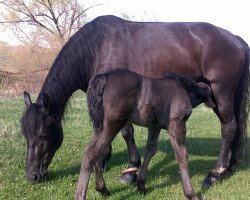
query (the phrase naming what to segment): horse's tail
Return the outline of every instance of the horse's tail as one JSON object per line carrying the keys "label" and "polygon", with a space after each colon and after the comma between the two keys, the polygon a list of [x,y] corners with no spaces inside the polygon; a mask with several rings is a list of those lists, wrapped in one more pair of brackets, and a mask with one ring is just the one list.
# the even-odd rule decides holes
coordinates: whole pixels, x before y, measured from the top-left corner
{"label": "horse's tail", "polygon": [[211,98],[212,97],[212,93],[211,89],[207,84],[203,83],[198,83],[195,81],[191,79],[180,76],[174,73],[170,72],[171,73],[166,73],[161,75],[165,78],[176,80],[181,83],[182,86],[189,92],[194,93],[197,98],[204,99],[204,101]]}
{"label": "horse's tail", "polygon": [[97,75],[90,81],[89,86],[87,92],[87,100],[89,111],[90,118],[93,123],[94,128],[97,133],[99,133],[103,128],[104,109],[103,104],[103,96],[102,98],[103,93],[107,80],[107,75],[103,74],[101,75]]}
{"label": "horse's tail", "polygon": [[235,116],[237,124],[237,129],[235,134],[234,139],[231,145],[231,150],[232,154],[230,160],[230,167],[235,164],[239,164],[242,160],[243,158],[244,160],[246,155],[247,141],[247,120],[250,107],[249,100],[250,79],[249,62],[249,56],[250,52],[248,44],[241,38],[237,36],[237,37],[241,42],[245,48],[245,61],[243,70],[241,76],[240,80],[237,87],[234,99],[234,106]]}

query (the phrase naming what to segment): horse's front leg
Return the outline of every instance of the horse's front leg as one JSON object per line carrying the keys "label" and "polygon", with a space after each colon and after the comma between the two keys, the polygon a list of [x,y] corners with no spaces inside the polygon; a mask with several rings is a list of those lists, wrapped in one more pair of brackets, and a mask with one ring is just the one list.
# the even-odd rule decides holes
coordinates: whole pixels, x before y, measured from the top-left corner
{"label": "horse's front leg", "polygon": [[170,121],[168,129],[171,143],[175,152],[176,157],[177,161],[180,171],[183,185],[184,193],[185,197],[191,200],[198,200],[198,198],[196,195],[191,183],[189,174],[188,169],[188,154],[187,150],[185,146],[186,133],[186,129],[185,120],[181,119],[172,119]]}
{"label": "horse's front leg", "polygon": [[121,131],[123,137],[126,142],[127,147],[129,155],[129,164],[126,170],[125,169],[120,177],[120,180],[122,183],[129,184],[136,181],[136,176],[137,178],[136,172],[139,167],[141,164],[141,162],[139,152],[136,146],[134,138],[134,131],[133,127],[131,123],[127,122],[127,123],[123,128]]}
{"label": "horse's front leg", "polygon": [[148,165],[151,159],[155,153],[157,149],[157,145],[159,134],[161,129],[159,128],[149,128],[148,132],[148,136],[147,143],[145,149],[145,153],[144,160],[140,169],[139,176],[138,174],[137,181],[137,187],[139,192],[145,194],[146,192],[145,186],[146,172],[147,174]]}

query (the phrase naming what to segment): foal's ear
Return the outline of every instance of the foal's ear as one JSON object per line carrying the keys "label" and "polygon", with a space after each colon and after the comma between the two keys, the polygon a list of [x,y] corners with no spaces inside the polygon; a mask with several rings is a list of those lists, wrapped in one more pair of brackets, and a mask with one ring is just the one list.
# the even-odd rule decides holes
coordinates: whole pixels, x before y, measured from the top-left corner
{"label": "foal's ear", "polygon": [[30,94],[28,92],[24,91],[24,100],[27,107],[31,104],[32,104],[31,97],[30,99]]}
{"label": "foal's ear", "polygon": [[43,109],[44,107],[47,111],[50,107],[50,97],[45,93],[43,93],[42,96],[41,105],[42,103]]}

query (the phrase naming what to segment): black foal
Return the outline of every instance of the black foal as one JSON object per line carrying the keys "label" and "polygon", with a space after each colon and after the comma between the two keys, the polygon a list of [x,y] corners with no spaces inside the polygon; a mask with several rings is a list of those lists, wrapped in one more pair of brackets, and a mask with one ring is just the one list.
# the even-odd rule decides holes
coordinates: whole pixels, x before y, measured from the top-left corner
{"label": "black foal", "polygon": [[91,170],[94,169],[96,184],[96,189],[104,195],[110,195],[107,189],[102,175],[101,164],[104,153],[122,127],[129,123],[134,123],[140,126],[148,127],[148,137],[145,152],[145,157],[140,170],[137,180],[138,189],[141,193],[145,193],[145,182],[146,174],[149,162],[156,151],[158,138],[161,129],[167,129],[169,133],[169,137],[174,150],[181,174],[185,196],[189,199],[193,200],[198,199],[191,184],[188,169],[188,154],[185,146],[186,130],[186,122],[192,111],[192,107],[195,107],[202,102],[205,102],[208,106],[213,107],[212,94],[209,86],[203,83],[197,83],[191,80],[172,74],[165,75],[165,78],[154,80],[141,76],[133,72],[124,70],[119,70],[95,76],[91,81],[87,92],[87,96],[90,116],[93,123],[94,129],[93,137],[86,150],[83,158],[78,186],[75,195],[75,199],[85,199]]}

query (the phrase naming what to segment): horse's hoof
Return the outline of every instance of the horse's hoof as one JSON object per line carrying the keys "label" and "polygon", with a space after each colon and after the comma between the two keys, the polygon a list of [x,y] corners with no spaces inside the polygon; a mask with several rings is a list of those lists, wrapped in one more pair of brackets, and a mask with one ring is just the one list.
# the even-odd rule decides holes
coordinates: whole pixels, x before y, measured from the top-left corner
{"label": "horse's hoof", "polygon": [[213,173],[211,173],[204,179],[203,184],[204,187],[209,187],[220,181],[220,175]]}
{"label": "horse's hoof", "polygon": [[137,176],[135,172],[131,173],[131,172],[129,173],[123,173],[119,178],[120,182],[124,184],[131,184],[135,182],[136,182]]}

